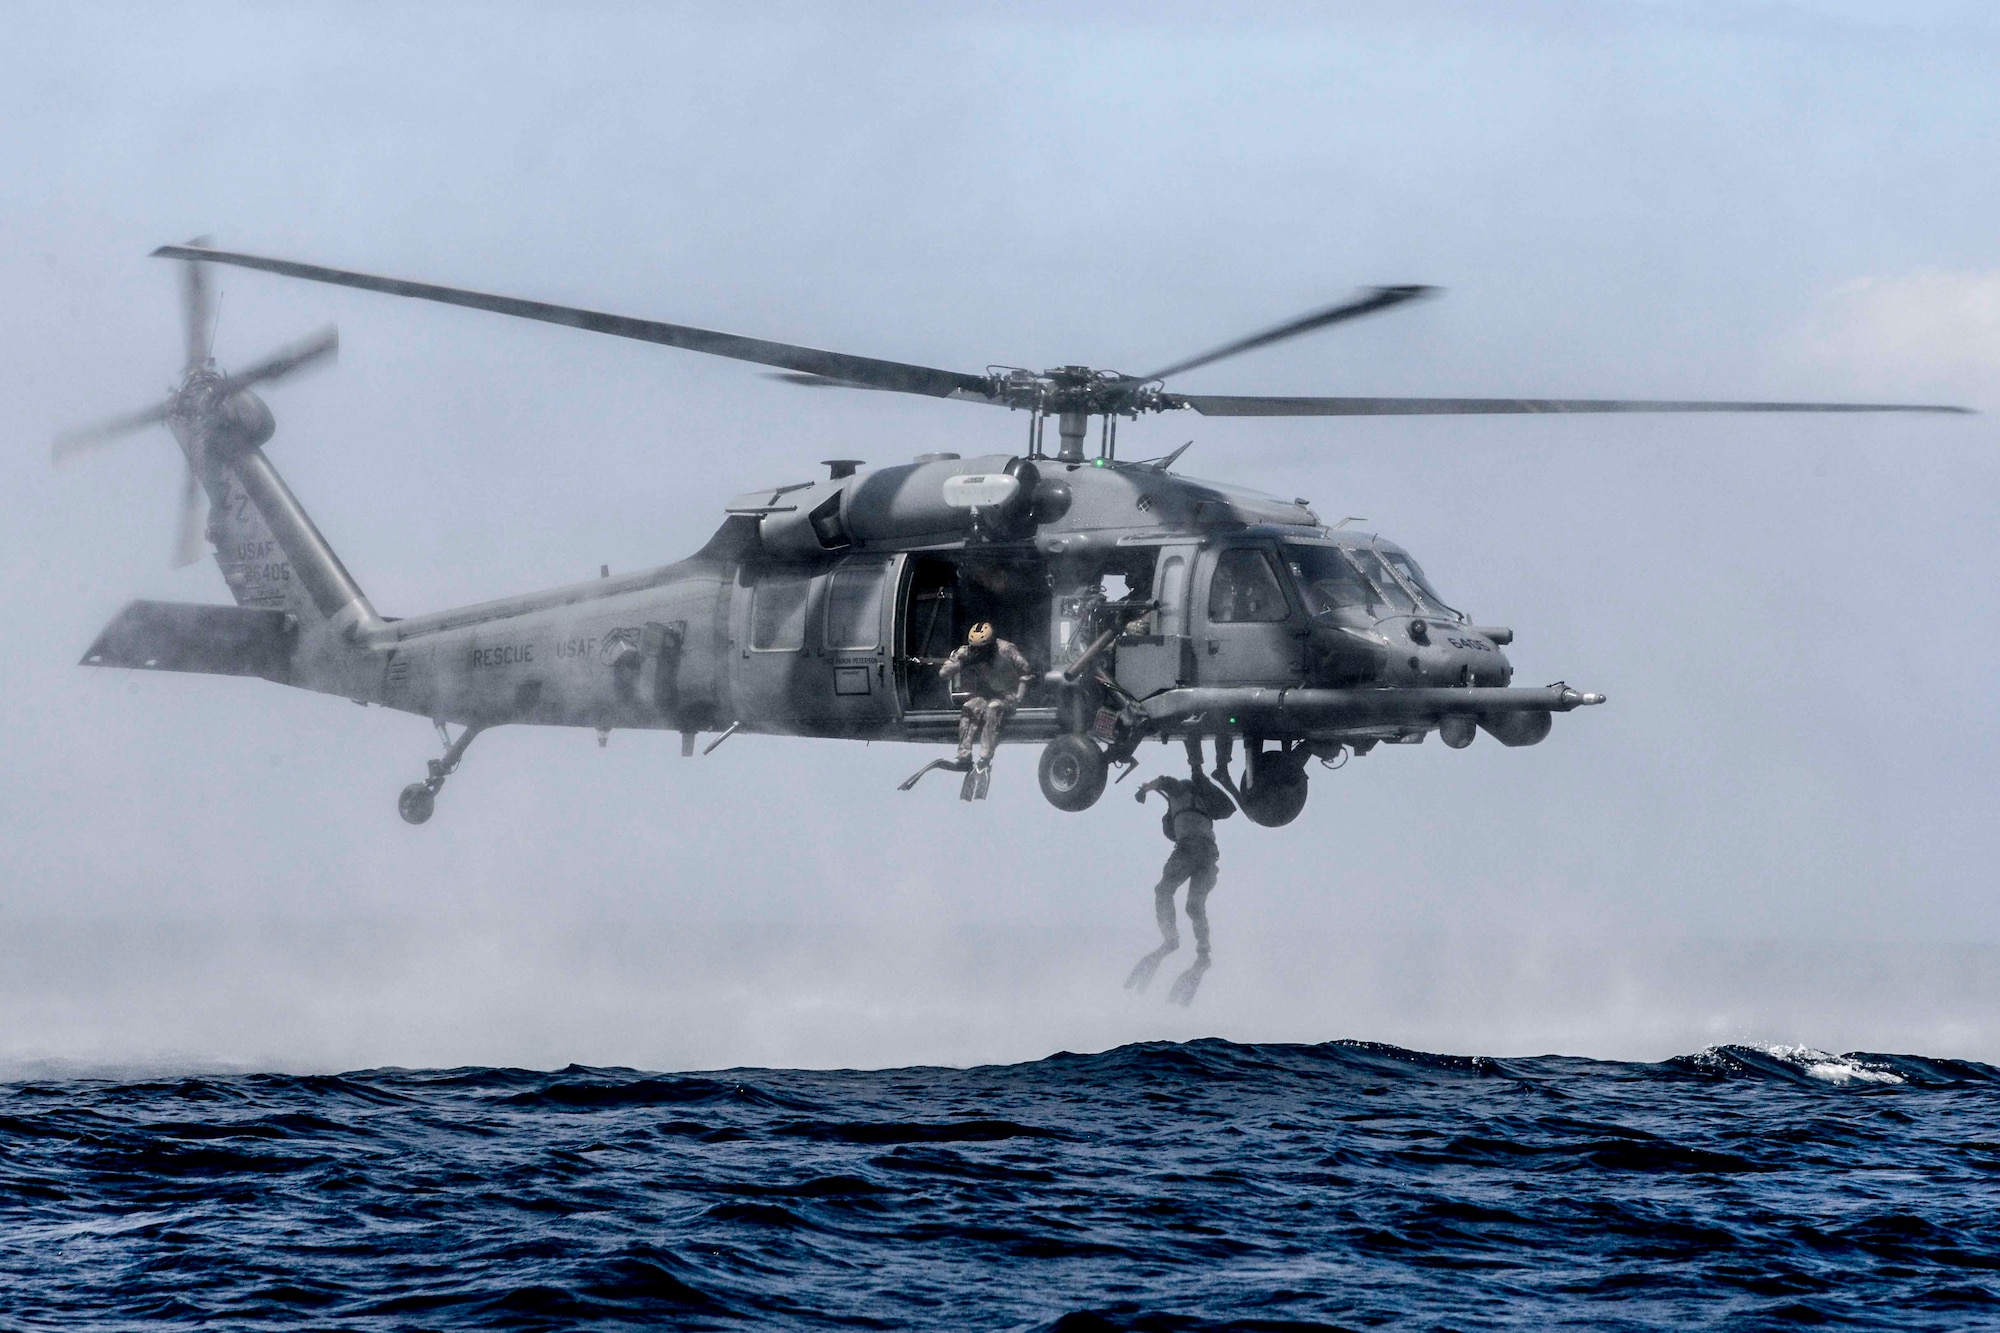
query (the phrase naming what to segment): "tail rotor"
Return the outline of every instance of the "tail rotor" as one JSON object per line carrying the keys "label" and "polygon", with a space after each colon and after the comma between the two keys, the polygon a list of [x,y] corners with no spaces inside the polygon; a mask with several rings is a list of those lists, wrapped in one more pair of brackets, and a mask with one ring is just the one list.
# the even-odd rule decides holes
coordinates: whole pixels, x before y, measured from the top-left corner
{"label": "tail rotor", "polygon": [[52,462],[59,466],[140,430],[164,423],[173,431],[186,459],[172,559],[176,568],[195,562],[205,553],[206,499],[202,478],[208,470],[268,440],[276,427],[271,412],[250,387],[276,383],[327,362],[337,356],[338,332],[332,325],[284,347],[235,374],[223,375],[213,363],[214,304],[206,263],[183,261],[180,289],[185,358],[181,382],[164,402],[57,435],[52,448]]}

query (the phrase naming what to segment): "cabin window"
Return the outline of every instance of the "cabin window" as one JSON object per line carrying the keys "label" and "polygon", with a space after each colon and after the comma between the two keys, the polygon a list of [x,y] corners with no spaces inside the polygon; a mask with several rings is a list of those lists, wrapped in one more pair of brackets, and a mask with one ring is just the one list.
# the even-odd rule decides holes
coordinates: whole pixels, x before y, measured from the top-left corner
{"label": "cabin window", "polygon": [[1159,631],[1164,635],[1179,635],[1187,632],[1183,623],[1183,596],[1182,589],[1186,571],[1186,562],[1181,555],[1171,555],[1163,562],[1157,584],[1157,592],[1161,607],[1159,618]]}
{"label": "cabin window", "polygon": [[889,565],[885,561],[868,560],[845,564],[834,572],[829,581],[825,621],[825,643],[827,648],[837,650],[863,650],[876,648],[880,641],[881,604]]}
{"label": "cabin window", "polygon": [[751,648],[760,651],[798,651],[803,649],[807,599],[810,582],[803,577],[780,575],[758,581],[754,588],[751,615]]}
{"label": "cabin window", "polygon": [[1289,610],[1277,574],[1267,553],[1258,548],[1242,547],[1223,551],[1218,556],[1211,579],[1208,618],[1215,623],[1273,622],[1286,620]]}

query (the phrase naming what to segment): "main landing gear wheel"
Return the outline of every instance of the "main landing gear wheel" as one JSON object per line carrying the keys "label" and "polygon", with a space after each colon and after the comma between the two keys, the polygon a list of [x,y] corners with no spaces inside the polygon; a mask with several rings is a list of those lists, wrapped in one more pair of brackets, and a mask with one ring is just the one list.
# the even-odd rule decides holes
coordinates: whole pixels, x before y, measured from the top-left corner
{"label": "main landing gear wheel", "polygon": [[1067,812],[1080,812],[1092,806],[1103,793],[1107,780],[1108,763],[1096,742],[1087,736],[1066,733],[1053,738],[1045,747],[1038,766],[1038,780],[1044,796],[1054,807]]}
{"label": "main landing gear wheel", "polygon": [[1304,809],[1308,795],[1308,778],[1303,766],[1308,753],[1303,743],[1288,749],[1282,745],[1273,750],[1253,749],[1250,754],[1245,783],[1241,789],[1239,804],[1244,814],[1255,824],[1265,827],[1280,827],[1293,821]]}

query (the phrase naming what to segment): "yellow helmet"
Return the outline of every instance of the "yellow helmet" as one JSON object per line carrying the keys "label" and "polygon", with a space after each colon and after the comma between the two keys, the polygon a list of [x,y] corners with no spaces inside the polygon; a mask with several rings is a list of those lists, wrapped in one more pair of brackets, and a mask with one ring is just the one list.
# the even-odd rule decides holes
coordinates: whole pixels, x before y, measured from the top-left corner
{"label": "yellow helmet", "polygon": [[995,634],[993,625],[989,622],[982,621],[973,625],[969,631],[967,641],[969,645],[977,647],[984,646],[993,641]]}

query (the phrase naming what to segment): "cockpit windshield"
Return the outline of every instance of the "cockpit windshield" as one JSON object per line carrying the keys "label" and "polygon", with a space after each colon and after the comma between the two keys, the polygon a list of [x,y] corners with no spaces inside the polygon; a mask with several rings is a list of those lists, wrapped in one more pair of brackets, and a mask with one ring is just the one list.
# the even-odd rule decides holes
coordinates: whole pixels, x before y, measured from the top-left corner
{"label": "cockpit windshield", "polygon": [[1406,554],[1363,547],[1286,545],[1285,558],[1309,611],[1315,618],[1330,618],[1341,608],[1357,609],[1373,617],[1422,614],[1452,619],[1463,619],[1431,589],[1418,566]]}
{"label": "cockpit windshield", "polygon": [[1465,616],[1445,602],[1428,581],[1420,566],[1405,552],[1394,550],[1376,550],[1375,554],[1390,566],[1417,594],[1427,613],[1438,616],[1463,621]]}
{"label": "cockpit windshield", "polygon": [[[1330,617],[1341,608],[1363,609],[1373,615],[1385,614],[1391,608],[1382,590],[1337,548],[1329,546],[1287,546],[1283,549],[1287,564],[1297,583],[1308,612],[1317,619]],[[1391,581],[1391,590],[1400,594],[1402,589]]]}

